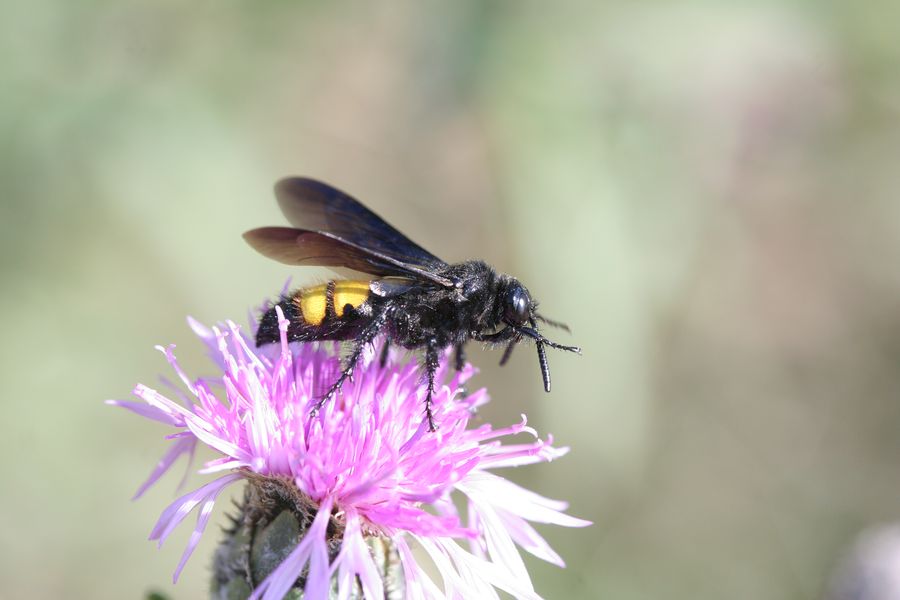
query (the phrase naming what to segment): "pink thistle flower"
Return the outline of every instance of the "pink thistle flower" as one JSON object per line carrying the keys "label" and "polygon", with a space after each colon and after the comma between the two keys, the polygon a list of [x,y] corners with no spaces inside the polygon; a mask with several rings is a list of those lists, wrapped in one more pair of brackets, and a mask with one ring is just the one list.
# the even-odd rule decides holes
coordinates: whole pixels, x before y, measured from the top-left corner
{"label": "pink thistle flower", "polygon": [[[222,376],[192,380],[181,369],[170,347],[160,348],[190,394],[176,401],[147,386],[138,385],[133,393],[144,402],[108,401],[174,428],[169,449],[137,493],[138,497],[164,474],[181,454],[192,455],[198,441],[220,454],[199,472],[219,477],[176,500],[164,510],[149,538],[160,543],[198,506],[197,523],[172,579],[176,580],[204,532],[217,497],[228,485],[246,479],[289,488],[300,506],[308,506],[314,518],[302,538],[270,574],[253,589],[252,598],[279,599],[305,579],[304,598],[327,598],[333,585],[342,599],[360,589],[365,599],[384,598],[385,584],[366,541],[377,536],[392,542],[402,568],[401,582],[408,598],[497,598],[496,587],[522,599],[539,599],[516,546],[548,562],[564,567],[562,560],[528,522],[580,527],[590,523],[564,514],[566,503],[541,497],[497,475],[492,470],[552,460],[568,452],[539,439],[526,422],[496,430],[485,424],[468,428],[473,412],[489,400],[483,388],[463,398],[462,385],[475,371],[470,365],[436,390],[433,407],[438,430],[430,433],[423,417],[423,390],[415,362],[393,353],[383,369],[371,349],[351,382],[315,416],[309,410],[339,374],[340,362],[336,344],[287,344],[287,322],[279,311],[281,344],[256,349],[233,322],[209,329],[190,319],[190,326],[207,345]],[[439,587],[416,562],[408,542],[415,541],[435,564],[444,584]],[[467,523],[462,521],[452,502],[456,491],[467,503]],[[533,442],[503,445],[500,439],[523,433],[533,436]],[[448,380],[445,366],[438,381]],[[457,540],[468,540],[468,551]]]}

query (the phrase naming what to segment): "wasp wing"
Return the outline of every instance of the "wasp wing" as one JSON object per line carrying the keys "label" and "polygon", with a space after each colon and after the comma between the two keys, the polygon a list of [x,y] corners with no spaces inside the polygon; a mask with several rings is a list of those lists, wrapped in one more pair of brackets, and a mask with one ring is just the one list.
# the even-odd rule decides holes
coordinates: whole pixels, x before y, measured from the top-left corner
{"label": "wasp wing", "polygon": [[453,281],[421,268],[413,264],[406,263],[372,249],[363,247],[324,231],[313,231],[284,227],[264,227],[251,230],[244,234],[244,239],[261,254],[285,264],[311,266],[342,267],[378,276],[394,276],[429,280],[444,286],[453,286]]}
{"label": "wasp wing", "polygon": [[431,272],[441,271],[447,264],[408,238],[358,201],[329,185],[313,179],[294,177],[283,179],[276,184],[275,191],[280,207],[289,222],[297,228],[314,231],[339,239],[356,247],[365,249],[375,254],[412,267],[418,272],[424,271]]}

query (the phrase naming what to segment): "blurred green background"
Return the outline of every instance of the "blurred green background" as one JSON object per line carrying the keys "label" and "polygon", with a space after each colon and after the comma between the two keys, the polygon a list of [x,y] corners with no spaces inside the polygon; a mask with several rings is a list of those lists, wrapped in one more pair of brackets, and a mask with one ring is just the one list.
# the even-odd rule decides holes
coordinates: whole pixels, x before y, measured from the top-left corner
{"label": "blurred green background", "polygon": [[159,551],[145,539],[162,508],[172,499],[179,476],[173,472],[136,504],[128,499],[162,454],[162,428],[101,404],[105,398],[126,398],[137,381],[153,385],[168,366],[152,346],[174,342],[190,373],[211,372],[183,318],[244,320],[248,307],[277,292],[289,275],[297,284],[323,275],[284,267],[253,253],[239,237],[249,227],[283,224],[270,191],[274,180],[289,174],[315,175],[354,194],[448,261],[480,256],[524,280],[549,316],[569,322],[574,332],[554,337],[584,346],[583,357],[552,353],[554,391],[545,395],[533,351],[521,349],[501,371],[498,353],[472,353],[495,400],[484,413],[497,425],[517,420],[520,413],[573,452],[559,462],[516,470],[511,477],[545,495],[571,500],[571,513],[596,521],[588,530],[540,529],[569,563],[565,571],[530,560],[537,588],[546,598],[675,599],[814,599],[822,596],[836,564],[860,530],[900,517],[900,46],[898,2],[403,2],[355,3],[110,0],[6,2],[0,24],[0,309],[2,406],[0,524],[0,598],[124,598],[154,587],[178,598],[203,597],[218,529],[213,525],[176,587],[169,582],[193,519]]}

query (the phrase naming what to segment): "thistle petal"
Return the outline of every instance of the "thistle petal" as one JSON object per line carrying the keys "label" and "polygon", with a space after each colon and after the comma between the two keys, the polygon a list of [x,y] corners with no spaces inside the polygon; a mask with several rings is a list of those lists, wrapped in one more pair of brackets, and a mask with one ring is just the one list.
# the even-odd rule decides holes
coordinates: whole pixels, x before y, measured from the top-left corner
{"label": "thistle petal", "polygon": [[185,454],[192,455],[196,446],[197,439],[192,437],[183,437],[175,440],[169,450],[165,453],[147,479],[138,489],[132,499],[135,500],[142,496],[172,465],[181,454]]}

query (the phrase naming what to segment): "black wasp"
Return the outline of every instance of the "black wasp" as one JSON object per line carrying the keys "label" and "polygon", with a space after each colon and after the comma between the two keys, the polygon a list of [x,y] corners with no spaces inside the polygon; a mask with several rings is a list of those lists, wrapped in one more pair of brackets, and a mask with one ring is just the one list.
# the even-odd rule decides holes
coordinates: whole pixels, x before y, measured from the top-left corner
{"label": "black wasp", "polygon": [[[353,198],[324,183],[306,178],[285,178],[276,184],[275,191],[281,210],[293,227],[263,227],[246,232],[243,237],[261,254],[286,264],[345,268],[375,276],[372,280],[332,280],[325,284],[300,289],[282,297],[277,304],[289,321],[287,336],[289,341],[353,340],[354,344],[340,375],[315,407],[319,409],[352,374],[365,346],[382,334],[386,338],[382,362],[390,343],[409,349],[424,348],[424,366],[427,377],[426,415],[430,430],[434,430],[431,401],[440,352],[453,345],[457,370],[464,365],[464,344],[471,340],[491,345],[508,343],[500,364],[506,363],[514,346],[525,338],[535,341],[545,390],[550,392],[550,375],[544,346],[580,353],[580,348],[556,344],[539,334],[537,321],[566,328],[541,316],[527,289],[514,278],[498,272],[479,259],[450,265],[420,247]],[[262,316],[256,338],[257,346],[280,341],[276,311],[274,306]]]}

